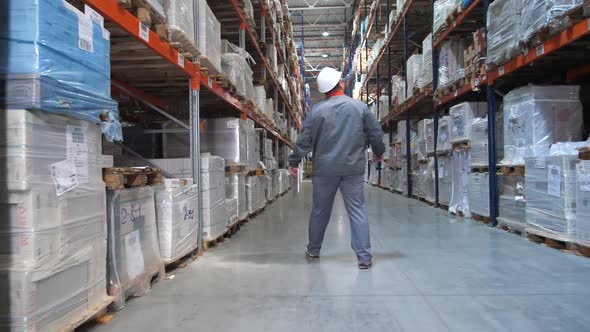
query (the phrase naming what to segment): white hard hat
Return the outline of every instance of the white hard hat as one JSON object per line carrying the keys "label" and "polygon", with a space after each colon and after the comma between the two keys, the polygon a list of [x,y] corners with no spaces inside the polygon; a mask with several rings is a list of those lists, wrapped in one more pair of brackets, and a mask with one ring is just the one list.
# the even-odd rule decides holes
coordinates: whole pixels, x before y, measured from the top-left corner
{"label": "white hard hat", "polygon": [[337,85],[341,78],[342,73],[330,67],[326,67],[322,69],[317,78],[318,89],[320,93],[326,93],[332,90]]}

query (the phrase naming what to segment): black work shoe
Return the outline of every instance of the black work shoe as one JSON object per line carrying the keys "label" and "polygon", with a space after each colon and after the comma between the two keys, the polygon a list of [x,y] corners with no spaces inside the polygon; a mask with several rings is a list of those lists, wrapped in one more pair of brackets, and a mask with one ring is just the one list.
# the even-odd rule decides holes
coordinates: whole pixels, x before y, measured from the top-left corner
{"label": "black work shoe", "polygon": [[368,262],[359,262],[358,265],[359,269],[370,269],[372,266],[372,262],[370,261]]}
{"label": "black work shoe", "polygon": [[306,250],[305,254],[308,259],[318,259],[320,258],[319,254],[312,254],[310,253]]}

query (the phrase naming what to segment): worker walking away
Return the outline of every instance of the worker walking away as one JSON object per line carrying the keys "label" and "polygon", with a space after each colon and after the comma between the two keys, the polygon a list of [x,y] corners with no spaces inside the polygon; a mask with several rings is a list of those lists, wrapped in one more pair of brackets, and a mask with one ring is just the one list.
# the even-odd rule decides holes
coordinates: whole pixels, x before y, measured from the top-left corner
{"label": "worker walking away", "polygon": [[326,95],[326,99],[315,105],[310,113],[308,113],[298,137],[294,153],[289,158],[289,172],[295,177],[301,159],[313,150],[313,206],[309,222],[309,241],[306,252],[307,258],[319,258],[321,248],[326,228],[329,222],[335,196],[338,189],[340,189],[350,221],[352,238],[351,245],[357,256],[359,269],[369,269],[372,265],[372,259],[367,208],[364,197],[364,177],[366,161],[366,152],[365,143],[367,138],[376,156],[376,161],[382,160],[382,156],[385,151],[383,140],[383,132],[379,123],[364,103],[344,95],[344,86],[341,80],[341,73],[332,68],[324,68],[317,77],[318,91]]}

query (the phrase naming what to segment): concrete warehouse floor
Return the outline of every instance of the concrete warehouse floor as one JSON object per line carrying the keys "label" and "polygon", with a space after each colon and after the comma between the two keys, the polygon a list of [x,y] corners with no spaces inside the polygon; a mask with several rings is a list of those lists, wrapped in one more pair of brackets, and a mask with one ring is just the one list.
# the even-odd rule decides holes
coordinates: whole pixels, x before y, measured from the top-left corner
{"label": "concrete warehouse floor", "polygon": [[590,331],[590,259],[548,248],[473,221],[449,218],[443,210],[372,187],[367,187],[375,265],[372,270],[359,271],[350,244],[348,219],[340,197],[336,203],[319,262],[309,262],[303,257],[307,236],[307,220],[311,205],[311,183],[304,183],[302,194],[292,191],[267,208],[263,214],[247,224],[231,239],[176,273],[175,278],[158,283],[149,295],[131,300],[109,325],[97,327],[98,331],[356,331]]}

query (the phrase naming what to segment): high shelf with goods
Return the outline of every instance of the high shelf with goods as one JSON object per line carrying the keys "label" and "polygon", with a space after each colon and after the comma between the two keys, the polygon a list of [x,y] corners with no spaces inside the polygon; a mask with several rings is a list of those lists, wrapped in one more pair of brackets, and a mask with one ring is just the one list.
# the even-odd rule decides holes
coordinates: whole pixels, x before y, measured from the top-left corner
{"label": "high shelf with goods", "polygon": [[[74,2],[82,9],[94,11],[104,18],[104,27],[111,32],[111,63],[113,96],[118,101],[124,130],[124,142],[110,146],[111,153],[125,155],[125,163],[134,158],[144,165],[151,165],[163,168],[163,176],[192,178],[199,186],[200,172],[200,142],[199,133],[205,118],[232,117],[252,120],[273,143],[273,149],[278,157],[280,149],[293,147],[293,141],[302,121],[302,108],[297,101],[301,95],[301,86],[292,82],[302,82],[297,63],[285,56],[294,52],[291,28],[288,15],[284,15],[286,6],[283,1],[257,2],[252,9],[250,1],[231,0],[227,4],[207,3],[219,23],[221,38],[228,41],[212,49],[212,41],[199,41],[204,27],[211,29],[210,22],[204,24],[182,21],[181,10],[188,11],[190,17],[198,17],[204,1],[194,1],[192,8],[166,8],[168,18],[175,17],[175,22],[163,20],[147,1],[109,0],[83,0]],[[250,54],[253,79],[273,102],[256,103],[255,94],[247,94],[236,83],[236,78],[228,77],[218,62],[222,52],[236,52],[245,58],[244,50]],[[275,63],[271,63],[270,54],[264,52],[270,48],[277,50]],[[267,105],[272,105],[267,114],[262,111]]]}
{"label": "high shelf with goods", "polygon": [[[401,170],[405,175],[406,195],[412,196],[412,164],[418,165],[422,146],[412,144],[412,135],[425,131],[431,146],[425,150],[428,163],[433,163],[434,183],[433,205],[440,205],[440,183],[446,175],[439,173],[441,163],[446,164],[446,149],[468,149],[467,159],[475,152],[474,161],[463,160],[467,173],[475,172],[463,184],[469,181],[483,185],[481,181],[486,181],[483,221],[496,226],[502,183],[495,173],[520,174],[518,168],[503,161],[503,122],[508,121],[502,111],[504,95],[517,88],[530,84],[582,84],[582,92],[590,74],[589,54],[590,27],[588,2],[574,1],[546,13],[533,10],[536,2],[474,0],[470,1],[423,1],[417,0],[397,1],[395,7],[390,1],[362,2],[354,20],[344,68],[350,96],[366,101],[388,132],[392,159],[405,158],[405,166]],[[449,115],[468,120],[466,136],[457,135],[448,146],[441,146],[441,135],[449,135],[448,129],[453,129],[453,120]],[[377,166],[381,183],[387,178]],[[428,73],[424,64],[431,62],[432,71]],[[394,124],[400,120],[405,120],[401,127]],[[573,135],[571,140],[579,140],[581,135]],[[553,143],[565,140],[556,136]],[[401,129],[394,141],[396,127]],[[414,150],[417,154],[416,161],[411,157]],[[388,13],[386,23],[383,17],[383,12]]]}

